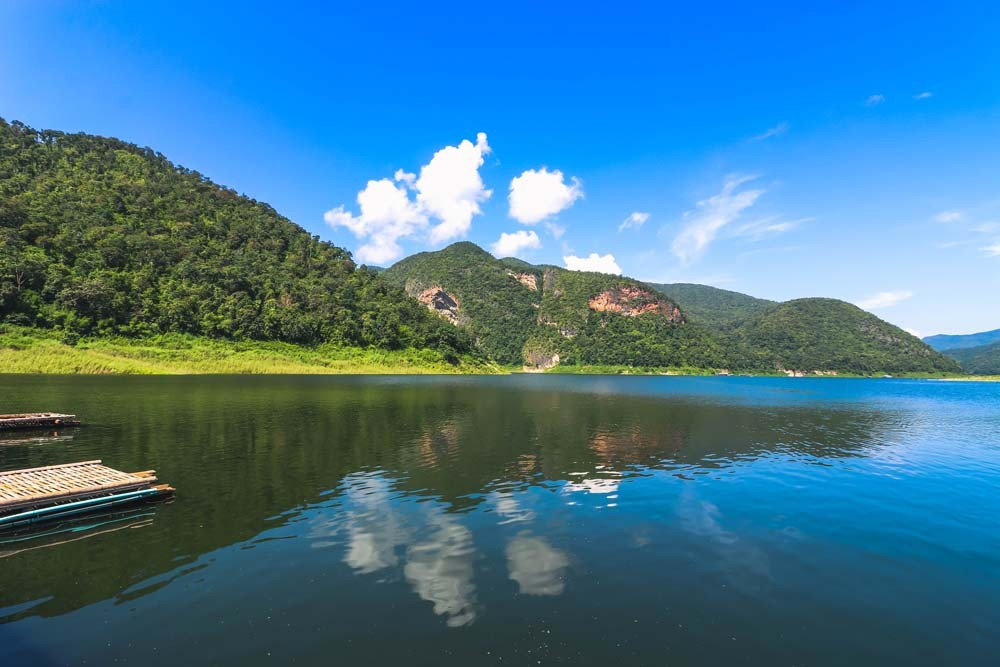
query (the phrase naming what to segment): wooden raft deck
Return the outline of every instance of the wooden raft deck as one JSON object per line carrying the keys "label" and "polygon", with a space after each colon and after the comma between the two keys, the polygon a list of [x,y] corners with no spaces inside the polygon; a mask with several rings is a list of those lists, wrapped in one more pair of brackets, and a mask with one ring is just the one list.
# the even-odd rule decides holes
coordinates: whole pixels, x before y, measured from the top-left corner
{"label": "wooden raft deck", "polygon": [[53,427],[64,426],[79,426],[80,423],[75,415],[58,413],[23,413],[21,414],[0,414],[0,430]]}
{"label": "wooden raft deck", "polygon": [[160,495],[170,494],[174,489],[166,485],[153,485],[157,480],[153,471],[126,473],[102,465],[100,460],[89,461],[10,471],[0,473],[0,515],[104,496],[111,497],[121,494],[142,489],[158,490]]}

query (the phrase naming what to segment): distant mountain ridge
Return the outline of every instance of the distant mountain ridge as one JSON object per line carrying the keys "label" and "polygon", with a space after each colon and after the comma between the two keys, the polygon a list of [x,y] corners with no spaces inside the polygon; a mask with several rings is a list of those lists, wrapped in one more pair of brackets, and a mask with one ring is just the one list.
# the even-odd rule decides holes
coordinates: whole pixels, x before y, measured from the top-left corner
{"label": "distant mountain ridge", "polygon": [[963,335],[954,335],[942,334],[925,337],[922,340],[933,348],[939,351],[943,351],[983,346],[1000,341],[1000,329]]}
{"label": "distant mountain ridge", "polygon": [[849,303],[833,299],[814,298],[778,303],[704,285],[684,284],[647,284],[624,276],[574,271],[547,265],[534,265],[516,258],[497,259],[472,243],[460,242],[438,251],[413,255],[388,268],[383,275],[459,327],[467,328],[487,353],[503,363],[545,368],[558,364],[657,366],[692,366],[738,370],[877,373],[958,372],[958,365],[906,332]]}

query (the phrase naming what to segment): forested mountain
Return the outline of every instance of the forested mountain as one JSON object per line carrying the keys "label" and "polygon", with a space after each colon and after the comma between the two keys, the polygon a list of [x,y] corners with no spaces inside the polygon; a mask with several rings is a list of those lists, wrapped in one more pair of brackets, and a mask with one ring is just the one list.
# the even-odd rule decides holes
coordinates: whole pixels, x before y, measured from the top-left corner
{"label": "forested mountain", "polygon": [[159,153],[111,138],[36,130],[0,119],[0,322],[56,330],[70,343],[79,335],[147,336],[163,333],[184,333],[212,338],[317,343],[383,348],[433,348],[449,358],[468,351],[505,364],[546,368],[557,364],[719,368],[766,371],[788,369],[866,372],[955,371],[958,366],[908,334],[851,305],[830,299],[805,299],[780,304],[707,286],[680,284],[651,286],[626,277],[531,264],[514,258],[498,260],[472,243],[457,243],[440,251],[417,254],[379,272],[355,265],[346,251],[312,236],[268,206],[214,183],[198,173],[175,165]]}
{"label": "forested mountain", "polygon": [[548,366],[557,360],[561,364],[656,366],[691,366],[766,371],[797,370],[869,373],[894,372],[958,372],[957,365],[909,334],[848,303],[831,299],[806,299],[777,303],[707,286],[683,284],[649,285],[624,277],[534,265],[515,258],[496,259],[472,243],[458,243],[436,252],[422,253],[403,260],[386,270],[385,276],[460,327],[466,327],[489,354],[503,363]]}
{"label": "forested mountain", "polygon": [[551,266],[537,266],[512,258],[497,260],[474,244],[462,241],[440,251],[416,254],[389,268],[383,275],[459,326],[466,327],[487,353],[502,363],[545,367],[557,363],[716,367],[724,362],[724,353],[706,331],[696,325],[686,324],[679,307],[661,294],[632,279],[597,273],[575,272]]}
{"label": "forested mountain", "polygon": [[1000,339],[990,344],[971,347],[952,348],[945,351],[946,355],[957,360],[966,372],[979,375],[1000,375]]}
{"label": "forested mountain", "polygon": [[914,336],[847,302],[824,298],[806,298],[780,303],[766,309],[751,318],[731,334],[734,349],[752,360],[751,365],[793,369],[829,369],[862,373],[923,371],[928,372],[956,372],[960,370],[952,360],[935,351]]}
{"label": "forested mountain", "polygon": [[220,338],[275,340],[305,343],[329,342],[386,348],[433,347],[448,353],[470,350],[471,340],[465,330],[449,325],[371,271],[356,266],[345,250],[315,238],[268,206],[212,182],[201,174],[175,165],[157,152],[110,138],[36,130],[0,119],[0,322],[61,329],[69,336],[84,334],[148,335],[170,331]]}
{"label": "forested mountain", "polygon": [[996,342],[1000,342],[1000,329],[964,335],[949,335],[943,334],[925,337],[923,341],[935,349],[941,351],[978,347],[988,345]]}
{"label": "forested mountain", "polygon": [[680,306],[690,321],[698,323],[716,332],[729,331],[742,324],[755,315],[774,305],[774,301],[761,299],[744,294],[705,285],[685,283],[662,284],[658,283],[647,283],[652,287],[665,294]]}

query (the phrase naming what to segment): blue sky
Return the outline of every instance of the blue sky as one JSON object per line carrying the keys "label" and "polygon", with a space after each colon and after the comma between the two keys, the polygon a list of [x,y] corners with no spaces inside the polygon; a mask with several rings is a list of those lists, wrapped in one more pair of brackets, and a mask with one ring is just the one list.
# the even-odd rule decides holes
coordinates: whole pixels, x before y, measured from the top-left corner
{"label": "blue sky", "polygon": [[582,4],[478,3],[447,5],[344,3],[325,9],[306,3],[66,2],[8,0],[0,4],[0,116],[38,127],[112,135],[146,146],[274,207],[309,230],[375,263],[464,239],[538,262],[620,271],[646,280],[703,282],[772,299],[828,295],[861,304],[886,319],[924,335],[1000,328],[1000,6],[995,3],[813,3],[680,5],[617,3],[593,11]]}

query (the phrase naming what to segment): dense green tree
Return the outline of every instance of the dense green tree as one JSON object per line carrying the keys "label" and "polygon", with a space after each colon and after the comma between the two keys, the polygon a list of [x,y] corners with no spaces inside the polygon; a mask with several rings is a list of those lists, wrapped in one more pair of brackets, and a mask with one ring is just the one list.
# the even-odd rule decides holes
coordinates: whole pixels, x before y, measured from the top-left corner
{"label": "dense green tree", "polygon": [[43,327],[59,327],[76,334],[147,334],[181,332],[214,337],[403,348],[431,346],[453,354],[471,349],[469,334],[447,324],[370,270],[355,265],[347,251],[312,236],[268,206],[211,182],[201,174],[175,165],[155,151],[104,137],[37,130],[0,119],[0,321]]}

